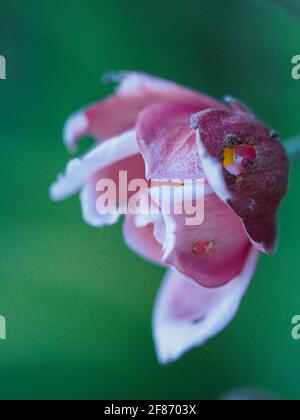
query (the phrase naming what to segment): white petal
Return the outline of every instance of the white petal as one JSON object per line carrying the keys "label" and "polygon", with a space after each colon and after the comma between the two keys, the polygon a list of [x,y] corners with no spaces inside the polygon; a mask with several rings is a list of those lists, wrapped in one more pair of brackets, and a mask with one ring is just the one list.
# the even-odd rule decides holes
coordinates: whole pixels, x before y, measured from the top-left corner
{"label": "white petal", "polygon": [[76,147],[75,147],[77,139],[81,137],[85,133],[89,126],[89,122],[87,117],[84,112],[78,112],[69,118],[66,123],[64,129],[64,135],[63,133],[64,142],[69,151],[75,151]]}
{"label": "white petal", "polygon": [[196,135],[197,137],[197,142],[198,150],[205,175],[206,175],[209,183],[215,192],[222,201],[227,203],[232,198],[230,193],[225,182],[223,174],[223,168],[221,164],[215,159],[210,156],[207,151],[201,139],[200,129],[197,129]]}
{"label": "white petal", "polygon": [[83,185],[94,173],[111,165],[119,161],[135,155],[139,153],[139,148],[137,143],[135,130],[131,130],[104,142],[96,147],[84,157],[81,159],[73,159],[67,166],[65,174],[59,176],[57,182],[53,184],[50,191],[50,195],[53,200],[58,201],[64,199],[80,190]]}
{"label": "white petal", "polygon": [[96,194],[96,188],[94,183],[87,183],[83,188],[81,192],[80,197],[82,208],[82,212],[84,221],[91,226],[96,227],[110,226],[118,222],[120,215],[118,211],[114,214],[108,214],[102,215],[97,211],[96,204],[97,199]]}
{"label": "white petal", "polygon": [[148,91],[155,93],[161,94],[161,93],[182,95],[183,94],[191,96],[191,98],[197,97],[197,94],[191,90],[183,87],[173,82],[158,78],[144,73],[132,72],[122,72],[113,74],[109,77],[120,84],[117,90],[117,95],[141,95],[141,92]]}
{"label": "white petal", "polygon": [[153,323],[153,332],[159,361],[164,364],[177,360],[186,352],[194,347],[203,345],[207,340],[215,336],[226,327],[236,314],[243,296],[255,271],[260,251],[252,247],[242,273],[223,288],[209,289],[188,283],[181,275],[174,271],[169,271],[159,292],[154,310]]}
{"label": "white petal", "polygon": [[164,253],[162,259],[164,261],[167,259],[172,252],[176,243],[176,235],[177,227],[176,223],[171,216],[163,214],[164,225],[165,224],[164,240],[162,244]]}

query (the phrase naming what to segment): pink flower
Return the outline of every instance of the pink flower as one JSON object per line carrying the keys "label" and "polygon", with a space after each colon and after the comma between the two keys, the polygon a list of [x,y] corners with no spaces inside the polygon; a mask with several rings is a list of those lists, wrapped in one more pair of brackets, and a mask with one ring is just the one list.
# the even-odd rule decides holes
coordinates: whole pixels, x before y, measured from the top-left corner
{"label": "pink flower", "polygon": [[[94,149],[81,159],[75,159],[70,162],[65,172],[52,187],[51,195],[54,200],[63,199],[74,193],[80,192],[84,220],[91,225],[99,227],[117,222],[122,210],[113,214],[100,214],[96,207],[98,196],[96,185],[99,179],[108,178],[114,180],[119,188],[119,171],[127,171],[129,180],[140,178],[148,180],[205,179],[205,216],[203,225],[190,226],[185,223],[185,215],[159,213],[155,215],[127,215],[124,227],[124,236],[128,246],[145,258],[169,268],[156,302],[153,320],[154,338],[159,359],[163,363],[174,361],[189,349],[202,344],[225,328],[237,312],[242,298],[255,271],[260,252],[273,254],[276,242],[276,214],[281,201],[287,191],[289,166],[288,158],[274,131],[257,121],[244,105],[229,97],[226,105],[206,96],[166,81],[138,73],[125,73],[114,96],[81,111],[70,118],[66,125],[64,138],[67,146],[73,150],[82,136],[91,135],[99,142]],[[172,188],[176,191],[180,186],[173,184]],[[161,203],[155,202],[160,209]],[[153,198],[150,188],[149,195]]]}

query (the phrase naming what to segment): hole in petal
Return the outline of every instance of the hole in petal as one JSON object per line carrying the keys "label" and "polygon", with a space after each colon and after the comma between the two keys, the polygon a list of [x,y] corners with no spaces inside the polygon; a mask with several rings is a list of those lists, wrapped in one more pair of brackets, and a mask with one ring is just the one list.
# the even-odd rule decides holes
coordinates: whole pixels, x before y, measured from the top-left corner
{"label": "hole in petal", "polygon": [[237,145],[232,147],[227,147],[223,149],[223,165],[226,170],[231,174],[235,176],[241,175],[246,166],[253,162],[257,156],[256,150],[254,146],[246,144],[241,145]]}

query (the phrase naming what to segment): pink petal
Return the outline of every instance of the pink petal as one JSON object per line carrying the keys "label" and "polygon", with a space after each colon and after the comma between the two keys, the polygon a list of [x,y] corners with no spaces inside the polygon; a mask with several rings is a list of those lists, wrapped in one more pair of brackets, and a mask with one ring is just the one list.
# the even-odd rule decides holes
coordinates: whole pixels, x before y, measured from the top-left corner
{"label": "pink petal", "polygon": [[153,105],[142,112],[139,117],[137,125],[137,136],[141,152],[146,162],[148,179],[192,179],[203,178],[204,176],[197,150],[195,131],[189,127],[189,120],[191,116],[196,110],[200,111],[212,106],[217,107],[224,107],[209,98],[203,98],[193,103],[187,103],[171,102]]}
{"label": "pink petal", "polygon": [[124,237],[125,241],[129,248],[142,257],[154,263],[161,265],[162,246],[159,243],[155,238],[153,232],[154,227],[152,223],[145,226],[137,228],[136,225],[136,218],[131,215],[127,215],[123,230]]}
{"label": "pink petal", "polygon": [[156,232],[156,237],[160,240],[166,251],[162,262],[173,267],[187,277],[200,284],[208,288],[218,287],[226,284],[239,274],[244,265],[251,245],[242,225],[240,218],[214,194],[207,194],[204,199],[204,223],[194,226],[188,226],[186,220],[187,214],[178,215],[172,214],[168,216],[164,216],[164,228],[161,220],[156,221],[156,231],[160,232],[160,237]]}
{"label": "pink petal", "polygon": [[[199,153],[204,171],[210,184],[221,199],[229,204],[242,219],[247,233],[252,243],[260,250],[270,254],[274,252],[277,237],[276,218],[279,205],[287,191],[288,185],[289,163],[283,147],[274,136],[274,131],[256,121],[252,116],[245,113],[215,110],[208,110],[197,114],[192,119],[192,126],[197,130],[197,140]],[[242,172],[235,173],[225,169],[223,163],[224,149],[228,147],[228,139],[236,146],[250,145],[255,151],[256,159],[248,159],[250,150],[248,150],[246,162],[244,158]]]}
{"label": "pink petal", "polygon": [[[116,77],[121,83],[115,94],[102,102],[98,102],[85,109],[82,110],[70,117],[66,124],[64,131],[65,144],[69,149],[74,150],[80,138],[84,136],[90,135],[99,140],[104,140],[134,128],[139,112],[149,105],[159,102],[177,100],[183,102],[201,102],[202,100],[209,101],[207,97],[180,86],[175,83],[170,82],[146,75],[141,73],[129,72]],[[211,104],[215,101],[210,100]]]}
{"label": "pink petal", "polygon": [[[83,218],[86,223],[94,227],[101,227],[107,225],[113,225],[118,221],[121,215],[120,206],[125,208],[128,202],[121,203],[119,202],[120,190],[119,174],[126,171],[127,183],[128,186],[133,179],[145,179],[145,167],[143,158],[139,155],[134,155],[136,156],[121,160],[103,169],[98,171],[85,183],[81,192],[81,199]],[[110,180],[114,182],[116,187],[117,208],[115,212],[108,214],[99,213],[99,208],[97,208],[97,201],[101,193],[97,191],[97,185],[99,181],[106,179]],[[134,193],[129,191],[127,194],[128,201]]]}
{"label": "pink petal", "polygon": [[228,285],[214,289],[208,289],[188,283],[175,271],[169,271],[158,295],[154,310],[153,321],[153,334],[159,360],[164,364],[172,362],[178,359],[185,353],[195,347],[203,345],[206,341],[218,334],[231,322],[238,309],[243,296],[255,271],[259,256],[259,251],[252,246],[240,272]]}

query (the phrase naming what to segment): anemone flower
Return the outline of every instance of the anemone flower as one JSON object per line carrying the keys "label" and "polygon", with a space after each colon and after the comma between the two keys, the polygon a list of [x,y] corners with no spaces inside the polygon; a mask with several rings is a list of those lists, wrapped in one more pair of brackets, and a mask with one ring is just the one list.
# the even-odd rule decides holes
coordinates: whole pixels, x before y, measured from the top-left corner
{"label": "anemone flower", "polygon": [[[128,211],[124,222],[124,238],[129,247],[148,260],[168,268],[155,304],[153,319],[153,334],[159,360],[163,364],[173,361],[192,348],[203,344],[226,327],[236,313],[255,271],[260,253],[274,254],[278,237],[276,219],[279,206],[288,189],[289,159],[277,133],[262,123],[239,101],[228,96],[224,103],[176,84],[146,75],[132,72],[109,76],[110,79],[118,79],[119,85],[114,95],[75,114],[67,122],[64,133],[65,144],[72,152],[81,138],[89,134],[95,138],[97,145],[83,157],[71,160],[65,172],[51,188],[51,197],[55,200],[64,199],[75,193],[80,193],[84,221],[95,227],[115,224],[130,206],[119,198],[115,211],[106,212],[99,200],[99,180],[110,179],[121,194],[124,187],[120,182],[119,173],[126,173],[128,183],[138,179],[148,184],[147,193],[155,205],[156,213],[138,214]],[[169,186],[177,204],[187,201],[194,202],[195,196],[187,198],[178,193],[185,185],[185,179],[194,182],[203,179],[203,188],[200,194],[203,201],[204,219],[197,225],[186,224],[186,214],[173,211],[165,212],[161,201],[154,193],[155,187],[149,182],[171,180]],[[134,195],[132,190],[127,196],[128,201]]]}

